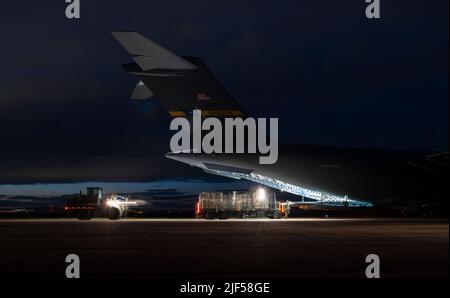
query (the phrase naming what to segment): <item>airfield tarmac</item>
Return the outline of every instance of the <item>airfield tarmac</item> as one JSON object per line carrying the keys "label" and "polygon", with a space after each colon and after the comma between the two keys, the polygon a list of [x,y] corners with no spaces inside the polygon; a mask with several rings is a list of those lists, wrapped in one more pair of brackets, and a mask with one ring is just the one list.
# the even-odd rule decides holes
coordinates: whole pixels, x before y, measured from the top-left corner
{"label": "airfield tarmac", "polygon": [[368,254],[378,254],[381,260],[381,277],[448,277],[448,252],[449,226],[447,220],[343,219],[233,220],[155,219],[124,219],[117,221],[102,219],[83,221],[72,219],[25,219],[21,220],[0,220],[0,277],[65,277],[65,259],[68,254],[76,254],[80,257],[81,277],[116,277],[239,278],[263,278],[352,277],[365,278],[365,259]]}

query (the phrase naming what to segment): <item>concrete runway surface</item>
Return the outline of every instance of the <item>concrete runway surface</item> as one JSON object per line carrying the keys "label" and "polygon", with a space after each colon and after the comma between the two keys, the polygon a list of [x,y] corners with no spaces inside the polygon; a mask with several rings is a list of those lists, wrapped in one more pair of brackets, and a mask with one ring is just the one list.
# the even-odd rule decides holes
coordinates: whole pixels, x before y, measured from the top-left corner
{"label": "concrete runway surface", "polygon": [[131,219],[112,221],[101,219],[82,221],[67,219],[43,220],[0,220],[0,277],[64,277],[66,265],[65,258],[68,254],[74,253],[80,256],[81,277],[118,277],[241,278],[365,277],[365,259],[368,254],[378,254],[381,260],[381,277],[448,277],[448,251],[449,229],[448,221],[430,220],[350,219],[229,220]]}

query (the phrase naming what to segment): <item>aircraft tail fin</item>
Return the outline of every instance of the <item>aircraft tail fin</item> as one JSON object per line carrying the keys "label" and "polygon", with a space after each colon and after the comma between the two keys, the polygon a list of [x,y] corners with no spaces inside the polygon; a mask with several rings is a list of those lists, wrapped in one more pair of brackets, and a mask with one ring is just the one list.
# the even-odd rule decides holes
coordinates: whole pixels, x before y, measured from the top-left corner
{"label": "aircraft tail fin", "polygon": [[[182,57],[175,54],[152,41],[135,32],[111,32],[114,36],[130,54],[135,62],[123,65],[124,70],[137,77],[161,103],[173,117],[188,116],[195,109],[202,109],[202,115],[208,117],[243,117],[245,113],[242,108],[225,88],[219,82],[200,58],[194,57]],[[146,96],[134,96],[140,99]]]}

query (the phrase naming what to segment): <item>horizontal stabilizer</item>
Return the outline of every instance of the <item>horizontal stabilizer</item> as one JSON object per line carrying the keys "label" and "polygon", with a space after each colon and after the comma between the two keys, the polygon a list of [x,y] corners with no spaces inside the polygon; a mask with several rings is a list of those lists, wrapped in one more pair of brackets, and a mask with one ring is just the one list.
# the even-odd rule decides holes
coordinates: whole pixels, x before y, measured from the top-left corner
{"label": "horizontal stabilizer", "polygon": [[444,152],[440,153],[434,154],[414,159],[408,162],[409,165],[425,170],[437,172],[442,171],[448,171],[449,167],[449,152]]}
{"label": "horizontal stabilizer", "polygon": [[153,94],[146,86],[141,80],[138,84],[136,84],[135,88],[131,96],[131,99],[136,100],[145,100],[153,96]]}
{"label": "horizontal stabilizer", "polygon": [[136,32],[112,32],[112,34],[119,42],[133,57],[133,59],[144,71],[156,69],[183,70],[191,70],[196,69],[195,65],[148,39]]}

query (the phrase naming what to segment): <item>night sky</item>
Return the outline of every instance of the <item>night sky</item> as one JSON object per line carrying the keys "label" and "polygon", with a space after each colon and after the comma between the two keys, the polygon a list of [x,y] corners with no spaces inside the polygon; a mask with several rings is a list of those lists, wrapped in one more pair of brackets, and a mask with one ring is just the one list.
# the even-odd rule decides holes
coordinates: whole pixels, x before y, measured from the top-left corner
{"label": "night sky", "polygon": [[[216,178],[164,158],[164,153],[169,151],[170,119],[156,100],[139,104],[128,99],[137,80],[121,70],[121,65],[131,61],[128,54],[108,32],[115,30],[137,31],[179,54],[202,57],[216,76],[252,116],[278,117],[281,142],[319,144],[337,146],[448,150],[448,0],[382,0],[381,20],[368,20],[364,13],[366,5],[364,0],[251,1],[233,0],[198,1],[172,0],[95,1],[81,0],[81,20],[66,20],[64,0],[52,1],[8,1],[1,4],[0,81],[0,194],[37,193],[58,189],[59,193],[70,192],[79,186],[66,183],[83,182],[118,182],[129,191],[132,182],[150,183],[155,188],[162,187],[158,181],[175,181],[173,189],[195,191],[206,189],[214,182],[232,189],[238,186],[224,178]],[[57,183],[32,188],[34,183]],[[12,187],[7,184],[26,184]],[[143,183],[134,191],[141,191]]]}

